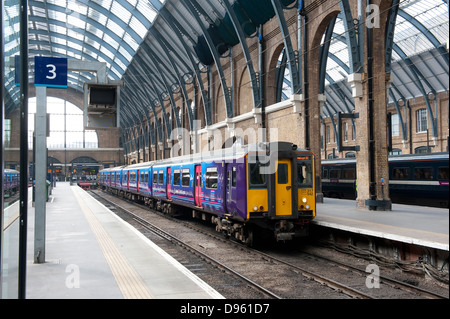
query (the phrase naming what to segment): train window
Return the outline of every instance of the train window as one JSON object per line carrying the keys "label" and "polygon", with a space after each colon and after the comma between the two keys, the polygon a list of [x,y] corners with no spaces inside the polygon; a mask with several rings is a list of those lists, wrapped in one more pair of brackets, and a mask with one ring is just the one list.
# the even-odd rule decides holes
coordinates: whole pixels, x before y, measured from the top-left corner
{"label": "train window", "polygon": [[297,163],[297,177],[299,188],[312,187],[313,174],[312,171],[312,162],[310,161],[303,161]]}
{"label": "train window", "polygon": [[410,169],[408,168],[394,168],[392,172],[392,179],[395,180],[402,180],[409,179],[410,171]]}
{"label": "train window", "polygon": [[343,172],[343,177],[341,178],[346,179],[355,179],[356,177],[356,169],[354,168],[350,168],[348,169],[344,169]]}
{"label": "train window", "polygon": [[449,180],[449,167],[439,167],[438,170],[438,180]]}
{"label": "train window", "polygon": [[[231,181],[232,179],[231,185],[232,183],[232,187],[236,187],[236,175],[237,177],[236,167],[233,167],[232,170],[232,177]],[[448,169],[447,172],[448,173]],[[448,176],[448,174],[446,175]]]}
{"label": "train window", "polygon": [[423,180],[432,180],[433,178],[433,168],[429,167],[425,168],[420,168],[414,168],[414,179]]}
{"label": "train window", "polygon": [[286,164],[280,163],[282,164],[278,164],[277,172],[278,178],[277,184],[287,184],[289,180],[288,171],[289,173],[288,165]]}
{"label": "train window", "polygon": [[322,177],[323,179],[327,179],[328,177],[328,169],[323,168],[322,173]]}
{"label": "train window", "polygon": [[165,171],[161,170],[160,169],[158,179],[158,183],[159,185],[163,185],[164,183],[164,172]]}
{"label": "train window", "polygon": [[265,166],[262,163],[258,162],[256,163],[250,163],[249,166],[249,181],[250,187],[262,187],[266,185],[266,178],[265,174],[261,174],[260,172],[260,168]]}
{"label": "train window", "polygon": [[206,170],[206,188],[213,189],[217,189],[218,181],[218,176],[217,167],[207,167]]}
{"label": "train window", "polygon": [[189,186],[190,184],[190,169],[183,169],[182,172],[182,186]]}
{"label": "train window", "polygon": [[175,169],[174,171],[173,180],[173,185],[175,186],[179,186],[181,183],[181,171],[179,169]]}
{"label": "train window", "polygon": [[331,169],[330,172],[330,178],[340,178],[340,170],[335,169]]}
{"label": "train window", "polygon": [[134,172],[130,172],[130,182],[132,183],[136,182],[136,173]]}
{"label": "train window", "polygon": [[159,172],[155,171],[153,173],[153,184],[157,184],[158,178],[158,173]]}

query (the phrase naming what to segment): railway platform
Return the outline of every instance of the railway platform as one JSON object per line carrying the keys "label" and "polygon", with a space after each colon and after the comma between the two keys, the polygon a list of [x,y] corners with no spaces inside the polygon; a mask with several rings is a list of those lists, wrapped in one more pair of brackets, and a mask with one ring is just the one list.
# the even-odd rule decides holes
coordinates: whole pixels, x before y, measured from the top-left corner
{"label": "railway platform", "polygon": [[356,201],[330,198],[324,198],[324,203],[317,204],[317,216],[313,222],[316,225],[363,235],[395,241],[444,251],[449,251],[449,213],[448,209],[398,204],[392,204],[392,211],[369,211],[356,208]]}
{"label": "railway platform", "polygon": [[79,299],[223,299],[220,294],[156,245],[77,186],[70,186],[68,182],[59,182],[46,208],[46,242],[45,263],[35,264],[33,259],[34,231],[34,208],[29,205],[27,269],[27,285],[26,298],[31,299]]}

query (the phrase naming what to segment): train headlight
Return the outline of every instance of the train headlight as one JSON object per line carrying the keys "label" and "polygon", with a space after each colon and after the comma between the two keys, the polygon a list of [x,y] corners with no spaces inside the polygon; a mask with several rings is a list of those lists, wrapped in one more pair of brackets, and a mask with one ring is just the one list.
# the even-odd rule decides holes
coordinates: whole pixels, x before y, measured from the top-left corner
{"label": "train headlight", "polygon": [[306,205],[306,209],[309,209],[311,207],[308,205]]}
{"label": "train headlight", "polygon": [[307,202],[307,198],[305,197],[302,198],[303,203],[306,203]]}
{"label": "train headlight", "polygon": [[258,207],[256,206],[254,206],[254,211],[257,211],[258,209]]}

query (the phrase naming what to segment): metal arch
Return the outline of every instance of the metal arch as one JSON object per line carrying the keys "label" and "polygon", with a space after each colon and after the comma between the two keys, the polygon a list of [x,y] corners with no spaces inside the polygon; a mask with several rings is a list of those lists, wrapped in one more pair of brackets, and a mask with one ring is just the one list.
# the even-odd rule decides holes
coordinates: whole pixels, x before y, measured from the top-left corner
{"label": "metal arch", "polygon": [[[83,4],[90,8],[94,9],[106,17],[110,19],[118,25],[124,30],[138,43],[142,40],[138,34],[127,24],[110,11],[94,2],[95,1],[83,0],[77,0],[78,2]],[[39,7],[45,10],[49,10],[61,12],[65,14],[67,9],[63,7],[45,2],[38,2],[33,0],[29,0],[29,5],[35,7]],[[92,22],[91,24],[98,27],[101,30],[110,31],[104,27],[106,26],[100,24],[93,19],[84,14],[76,13],[82,18],[81,20],[87,21],[87,20]],[[147,28],[151,26],[151,24],[143,23]],[[142,22],[149,21],[140,14],[145,20],[139,20]],[[133,14],[137,12],[135,9]]]}
{"label": "metal arch", "polygon": [[326,69],[331,41],[332,36],[334,28],[337,19],[336,15],[330,22],[327,28],[325,35],[324,43],[320,48],[319,55],[320,59],[319,74],[319,93],[324,93],[325,89],[325,79]]}
{"label": "metal arch", "polygon": [[[166,127],[167,135],[169,138],[171,135],[171,127],[166,114],[164,107],[164,102],[160,93],[159,95],[157,91],[152,92],[156,95],[156,98],[159,102],[162,111],[161,112],[162,117],[164,121]],[[141,56],[136,56],[135,58],[139,66],[144,70],[144,74],[149,71],[152,71],[147,69],[148,66],[142,61],[139,64],[139,60],[143,60]],[[152,76],[149,76],[144,78],[148,78],[150,84],[149,89],[157,88],[156,87]]]}
{"label": "metal arch", "polygon": [[386,73],[390,73],[392,70],[392,63],[391,65],[394,40],[396,21],[399,9],[399,0],[393,0],[392,5],[389,10],[388,17],[386,24],[387,25],[386,30],[385,36],[386,40],[385,46],[386,50],[385,55]]}
{"label": "metal arch", "polygon": [[286,67],[287,57],[285,48],[283,48],[282,53],[282,58],[278,68],[276,68],[276,102],[280,102],[282,100],[284,76]]}
{"label": "metal arch", "polygon": [[240,42],[247,66],[252,85],[253,101],[255,108],[261,108],[262,104],[260,92],[260,82],[257,75],[254,70],[253,63],[249,50],[242,26],[239,22],[235,12],[232,8],[228,0],[222,0],[225,7],[235,29]]}
{"label": "metal arch", "polygon": [[[150,55],[150,60],[156,69],[160,76],[162,80],[164,86],[169,96],[170,104],[171,104],[172,112],[174,113],[177,127],[179,128],[181,127],[181,123],[179,119],[179,117],[176,111],[176,106],[172,91],[170,86],[167,82],[163,72],[160,66],[161,65],[165,65],[147,44],[145,42],[142,44],[144,49],[146,46],[146,48],[145,52]],[[169,72],[168,73],[170,74],[176,78],[176,76],[175,76]],[[141,58],[143,58],[142,55]]]}
{"label": "metal arch", "polygon": [[300,64],[301,62],[295,54],[289,32],[280,1],[275,0],[271,0],[279,25],[280,29],[283,39],[284,45],[288,59],[288,65],[290,73],[291,80],[292,86],[291,85],[292,94],[300,94],[302,91],[302,81],[297,64]]}
{"label": "metal arch", "polygon": [[228,88],[221,63],[219,54],[216,47],[213,42],[211,37],[209,33],[202,22],[197,12],[200,6],[196,0],[187,0],[183,2],[183,4],[187,10],[191,13],[191,15],[197,22],[201,29],[215,62],[216,67],[218,72],[221,85],[224,96],[227,118],[233,118],[233,107]]}
{"label": "metal arch", "polygon": [[[395,95],[393,89],[391,88],[393,87],[389,88],[389,94],[392,98],[394,102],[394,105],[398,114],[401,127],[402,135],[402,140],[405,141],[407,140],[407,130],[405,121],[403,119],[402,113],[400,109],[400,105],[398,104],[398,100]],[[401,97],[402,100],[405,101],[404,97]],[[406,102],[405,104],[405,110],[406,108]],[[390,84],[393,85],[393,84],[394,83]]]}
{"label": "metal arch", "polygon": [[412,16],[400,9],[398,11],[398,15],[399,15],[410,23],[421,32],[425,35],[428,40],[433,44],[442,56],[443,57],[445,62],[449,65],[449,53],[445,46],[441,44],[433,34],[425,26]]}
{"label": "metal arch", "polygon": [[[431,116],[431,122],[433,134],[433,137],[438,138],[437,122],[437,118],[434,117],[429,98],[427,93],[421,81],[421,78],[425,83],[431,90],[435,97],[436,97],[436,92],[432,86],[415,65],[412,60],[408,57],[406,55],[403,51],[398,45],[394,44],[394,49],[399,56],[403,59],[408,67],[412,73],[415,80],[415,84],[417,85],[423,96],[425,100],[427,107],[428,112]],[[435,102],[436,104],[436,98]]]}
{"label": "metal arch", "polygon": [[191,108],[187,105],[188,99],[189,101],[188,94],[186,88],[184,79],[179,71],[179,67],[178,65],[171,56],[171,54],[175,55],[178,60],[182,63],[182,58],[178,54],[176,50],[172,47],[160,33],[156,30],[151,29],[150,32],[154,32],[157,42],[158,40],[165,53],[167,58],[168,59],[173,71],[177,75],[178,83],[179,85],[185,100],[186,104],[185,106],[188,112],[189,123],[189,127],[193,130],[193,125],[194,115]]}
{"label": "metal arch", "polygon": [[350,70],[349,66],[342,61],[342,60],[332,53],[330,52],[328,52],[328,57],[332,59],[335,62],[348,74],[350,74]]}
{"label": "metal arch", "polygon": [[[138,100],[143,102],[142,104],[144,108],[145,102],[148,102],[154,116],[155,122],[157,122],[156,126],[157,134],[158,132],[159,141],[162,142],[163,140],[163,134],[162,129],[159,124],[155,106],[153,103],[153,99],[149,96],[147,91],[143,87],[138,85],[138,90],[143,91],[144,96],[140,96],[136,94],[138,93],[133,91],[131,94],[136,95]],[[150,118],[148,115],[147,119],[149,120]],[[145,114],[146,109],[143,109]],[[129,75],[135,77],[137,77],[134,75]],[[130,84],[131,88],[132,84]]]}
{"label": "metal arch", "polygon": [[[50,31],[44,33],[46,35],[58,37],[63,37],[63,39],[70,39],[74,42],[81,43],[83,47],[85,45],[90,47],[91,51],[95,52],[101,56],[105,55],[101,51],[82,41],[74,38],[69,35],[62,34]],[[102,45],[106,48],[113,54],[118,52],[120,60],[126,65],[130,62],[124,58],[118,51],[108,44],[101,39],[94,35],[90,37],[98,43],[102,43]],[[35,22],[40,22],[49,23],[58,26],[66,28],[66,24],[60,21],[52,19],[46,19],[39,17],[30,17],[28,21]],[[75,27],[72,29],[80,33],[85,31],[79,28]],[[36,32],[32,31],[33,34],[42,34],[37,32]],[[134,51],[129,54],[133,55]],[[44,42],[43,43],[48,45],[48,43]],[[118,68],[121,69],[121,67]]]}
{"label": "metal arch", "polygon": [[205,120],[206,125],[212,125],[212,108],[211,101],[206,93],[201,75],[201,72],[199,68],[197,63],[195,62],[193,54],[191,50],[184,40],[182,33],[189,37],[189,35],[170,13],[164,7],[160,12],[160,14],[168,25],[174,32],[178,36],[179,40],[184,48],[189,59],[192,65],[193,70],[197,79],[197,82],[200,88],[200,92],[202,97],[204,110]]}
{"label": "metal arch", "polygon": [[[341,14],[344,18],[342,19],[347,37],[345,37],[348,49],[349,55],[349,65],[351,74],[356,73],[363,73],[363,66],[361,56],[361,51],[362,41],[358,41],[356,29],[348,0],[341,0],[340,2]],[[362,34],[362,32],[358,32],[358,34]],[[360,22],[359,25],[363,25]]]}
{"label": "metal arch", "polygon": [[[63,49],[84,57],[88,60],[91,61],[93,60],[93,57],[77,49],[72,48],[72,47],[60,44],[54,43],[53,42],[52,47],[55,47]],[[113,60],[103,53],[99,52],[99,56],[101,56],[105,61],[118,68],[118,69],[122,69],[121,67],[116,64]],[[48,43],[37,40],[30,40],[29,43],[40,45],[48,45]],[[59,34],[55,34],[54,37],[67,38],[63,35]],[[116,79],[120,79],[118,77],[113,74],[107,74],[112,76]],[[29,50],[31,51],[40,52],[44,52],[41,50]],[[73,42],[76,43],[80,40],[73,39]],[[59,54],[57,53],[51,52],[53,53],[51,54]]]}
{"label": "metal arch", "polygon": [[[102,7],[96,4],[92,1],[84,0],[77,0],[84,3],[87,7],[91,7],[110,19],[121,27],[125,31],[138,43],[143,40],[132,29],[121,20],[109,11]],[[119,43],[123,43],[123,46],[129,51],[130,55],[133,55],[134,51],[123,39],[118,36],[113,32],[107,32],[111,31],[103,25],[99,23],[93,19],[83,14],[77,13],[83,20],[102,31],[110,36]],[[29,0],[31,6],[39,7],[45,10],[50,10],[66,14],[66,8],[57,5]],[[47,15],[46,19],[42,18],[45,21],[57,21],[59,20],[50,19]],[[41,18],[34,16],[29,17],[30,21],[32,21],[31,18]],[[86,30],[80,33],[86,35]],[[64,28],[67,28],[67,26],[64,22]],[[95,35],[89,32],[89,34]],[[146,27],[148,26],[143,23]],[[44,4],[43,6],[40,4]]]}

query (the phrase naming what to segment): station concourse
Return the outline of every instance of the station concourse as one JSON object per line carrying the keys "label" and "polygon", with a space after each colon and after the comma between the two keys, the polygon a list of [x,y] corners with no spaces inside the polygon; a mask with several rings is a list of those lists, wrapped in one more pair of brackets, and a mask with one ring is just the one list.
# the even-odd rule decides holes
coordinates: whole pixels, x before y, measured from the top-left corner
{"label": "station concourse", "polygon": [[[39,280],[54,271],[80,271],[81,285],[89,290],[67,289],[60,298],[103,298],[139,298],[177,298],[186,295],[202,298],[221,298],[219,294],[117,219],[77,186],[96,186],[98,173],[103,169],[163,160],[255,143],[288,142],[314,154],[314,182],[317,213],[314,225],[435,250],[438,263],[443,262],[448,247],[448,199],[438,198],[436,207],[397,204],[393,188],[405,185],[412,195],[414,187],[430,187],[420,195],[431,198],[449,187],[449,2],[437,0],[328,0],[122,0],[80,1],[12,0],[1,3],[3,57],[0,66],[3,81],[1,117],[3,146],[0,151],[2,166],[0,233],[0,298],[56,298]],[[150,277],[131,261],[131,248],[123,252],[117,244],[121,231],[134,241],[129,244],[171,267],[186,283],[187,291],[158,291]],[[324,190],[325,180],[357,187],[356,199],[351,201],[329,198]],[[137,295],[126,295],[114,272],[115,263],[120,263],[135,280]],[[354,168],[345,168],[338,178],[334,169],[324,170],[325,161],[355,159]],[[98,290],[96,279],[90,276],[97,270],[105,288]],[[58,285],[69,273],[62,272],[49,285]],[[104,250],[114,250],[117,260],[108,260]],[[421,156],[421,165],[416,159],[402,160],[405,155]],[[400,158],[403,166],[392,166],[392,157]],[[436,155],[448,164],[431,162]],[[85,263],[90,256],[98,269]],[[92,256],[82,254],[93,246]],[[85,236],[73,228],[77,223]]]}

